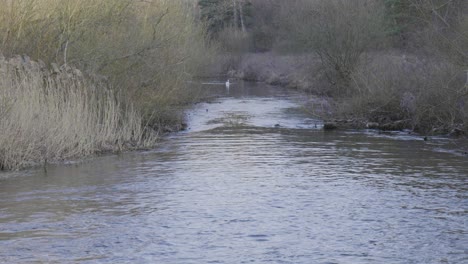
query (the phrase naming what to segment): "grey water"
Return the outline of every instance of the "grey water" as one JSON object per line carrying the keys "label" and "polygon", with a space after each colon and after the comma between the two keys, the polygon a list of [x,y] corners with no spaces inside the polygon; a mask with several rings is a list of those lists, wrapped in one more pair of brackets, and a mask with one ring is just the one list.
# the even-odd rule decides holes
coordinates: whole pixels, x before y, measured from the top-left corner
{"label": "grey water", "polygon": [[38,169],[0,174],[0,263],[340,263],[468,263],[468,157],[443,150],[456,143],[444,138],[424,142],[420,137],[403,135],[389,136],[370,131],[350,131],[326,132],[321,129],[321,122],[306,115],[300,108],[306,96],[296,92],[262,84],[236,83],[226,90],[224,86],[205,86],[220,97],[210,102],[197,104],[187,114],[188,130],[166,136],[155,150],[99,157],[80,163],[50,166],[46,171]]}

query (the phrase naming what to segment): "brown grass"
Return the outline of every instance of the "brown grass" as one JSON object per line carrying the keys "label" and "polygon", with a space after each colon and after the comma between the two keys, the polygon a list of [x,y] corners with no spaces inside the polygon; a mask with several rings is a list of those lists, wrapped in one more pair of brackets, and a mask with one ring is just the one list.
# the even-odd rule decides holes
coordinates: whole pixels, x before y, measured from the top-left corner
{"label": "brown grass", "polygon": [[131,99],[150,123],[159,121],[159,113],[164,113],[174,105],[180,104],[193,97],[185,83],[200,72],[211,61],[213,52],[205,37],[204,25],[197,22],[188,3],[181,0],[152,0],[148,1],[116,0],[0,0],[0,53],[8,57],[18,54],[26,54],[36,60],[43,60],[46,64],[55,63],[59,65],[73,65],[86,72],[105,76],[124,97]]}
{"label": "brown grass", "polygon": [[140,147],[147,147],[154,144],[157,138],[155,134],[145,130],[141,116],[131,105],[124,105],[120,103],[114,91],[103,83],[93,81],[84,77],[80,71],[73,69],[63,70],[59,72],[50,72],[44,69],[40,64],[21,57],[17,57],[7,61],[0,58],[0,168],[5,169],[17,169],[32,165],[82,157],[101,152],[116,151]]}
{"label": "brown grass", "polygon": [[[213,50],[206,39],[203,24],[196,21],[191,4],[182,0],[151,0],[145,1],[123,0],[0,0],[0,54],[12,59],[17,54],[26,54],[36,61],[45,61],[40,68],[36,63],[17,58],[17,62],[2,62],[0,108],[0,165],[5,169],[14,169],[37,163],[48,162],[84,156],[103,151],[114,151],[153,144],[155,138],[149,127],[157,132],[167,125],[180,123],[181,113],[185,106],[194,99],[197,91],[187,84],[192,77],[199,74],[212,60]],[[50,65],[56,65],[52,69],[54,76],[49,74]],[[84,72],[77,75],[77,68]],[[57,71],[58,67],[69,70]]]}

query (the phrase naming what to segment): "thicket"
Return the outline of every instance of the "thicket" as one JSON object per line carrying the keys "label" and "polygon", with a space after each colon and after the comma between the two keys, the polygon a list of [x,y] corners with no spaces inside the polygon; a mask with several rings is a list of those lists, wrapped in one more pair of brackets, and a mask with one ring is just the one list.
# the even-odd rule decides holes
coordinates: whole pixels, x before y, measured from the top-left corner
{"label": "thicket", "polygon": [[[247,29],[248,52],[268,51],[274,54],[316,54],[317,60],[322,64],[320,71],[309,72],[312,80],[327,79],[319,84],[328,83],[327,87],[316,87],[317,92],[331,96],[337,102],[333,115],[348,119],[364,119],[383,124],[391,123],[397,121],[405,127],[424,133],[468,133],[468,81],[467,77],[468,63],[468,0],[295,0],[291,1],[271,0],[250,0],[251,12],[250,23]],[[220,35],[221,42],[226,36]],[[311,61],[311,65],[316,65],[316,61]]]}
{"label": "thicket", "polygon": [[[119,148],[123,141],[146,142],[138,137],[151,135],[149,139],[153,139],[153,133],[140,134],[150,128],[156,132],[166,124],[180,122],[180,108],[195,96],[186,83],[210,62],[211,52],[203,23],[197,22],[192,4],[182,0],[155,0],[145,1],[123,0],[0,0],[0,53],[7,58],[14,58],[17,54],[30,56],[33,61],[44,62],[45,68],[67,68],[80,69],[83,75],[77,80],[62,76],[59,82],[50,80],[48,73],[23,68],[14,70],[4,65],[6,71],[2,76],[0,100],[2,109],[0,139],[0,165],[4,168],[18,168],[24,164],[39,160],[53,161],[81,154],[90,154],[106,149]],[[89,147],[85,148],[71,140],[64,147],[66,151],[53,147],[69,136],[80,138],[81,142],[88,142]],[[17,133],[22,142],[14,150],[9,143]],[[127,127],[133,132],[131,137],[121,135]],[[107,138],[101,134],[114,133],[118,139]],[[92,130],[97,125],[106,127],[106,133],[99,129]],[[105,142],[114,146],[101,147],[104,143],[89,143],[89,142]],[[19,114],[25,116],[20,123],[16,121]],[[112,125],[106,125],[107,118],[111,118]],[[139,132],[134,128],[136,124],[140,125]],[[64,122],[74,123],[68,128]],[[21,107],[26,105],[35,105],[35,107]],[[82,110],[79,105],[87,105]],[[39,103],[33,103],[35,97]]]}
{"label": "thicket", "polygon": [[286,21],[283,32],[288,38],[293,40],[290,47],[306,52],[314,52],[319,56],[328,79],[336,87],[334,92],[347,96],[351,91],[352,74],[358,64],[362,54],[379,43],[384,32],[384,24],[383,20],[384,8],[380,1],[370,0],[351,1],[341,0],[315,1],[304,0],[298,0],[285,6],[281,14],[282,20]]}
{"label": "thicket", "polygon": [[394,121],[403,121],[404,127],[413,129],[419,132],[430,134],[443,134],[447,133],[460,134],[468,132],[468,109],[466,105],[468,98],[468,83],[466,70],[468,70],[468,26],[467,21],[468,1],[423,0],[397,1],[386,1],[386,34],[383,39],[392,44],[376,50],[366,50],[368,57],[362,56],[359,64],[352,73],[353,82],[350,87],[355,91],[342,109],[343,114],[349,116],[353,114],[367,118],[380,123],[388,123]]}

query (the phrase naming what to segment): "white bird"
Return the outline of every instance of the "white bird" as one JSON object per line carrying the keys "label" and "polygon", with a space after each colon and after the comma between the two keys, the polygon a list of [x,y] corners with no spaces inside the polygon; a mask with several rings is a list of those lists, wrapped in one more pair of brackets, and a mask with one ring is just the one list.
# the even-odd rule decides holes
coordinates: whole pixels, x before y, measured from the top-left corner
{"label": "white bird", "polygon": [[227,89],[229,89],[230,85],[230,80],[228,79],[225,84]]}

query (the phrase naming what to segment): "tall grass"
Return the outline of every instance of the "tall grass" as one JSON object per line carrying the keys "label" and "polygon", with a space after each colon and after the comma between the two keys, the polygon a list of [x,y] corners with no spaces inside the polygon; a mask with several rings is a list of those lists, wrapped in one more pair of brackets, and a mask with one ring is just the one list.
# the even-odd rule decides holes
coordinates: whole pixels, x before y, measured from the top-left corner
{"label": "tall grass", "polygon": [[[34,163],[79,157],[102,151],[112,151],[134,147],[141,147],[154,143],[156,131],[168,124],[180,123],[181,109],[195,97],[187,81],[200,72],[212,59],[212,51],[206,38],[203,24],[196,21],[189,2],[181,0],[150,0],[146,1],[124,0],[0,0],[0,55],[16,59],[8,61],[3,60],[0,81],[0,166],[6,169],[15,169]],[[31,56],[31,62],[18,58],[17,54]],[[39,67],[34,61],[43,61]],[[49,65],[54,65],[51,74]]]}
{"label": "tall grass", "polygon": [[0,166],[4,169],[16,169],[35,164],[81,157],[104,151],[117,151],[155,144],[156,134],[144,130],[143,120],[137,111],[130,106],[120,103],[114,91],[108,88],[104,83],[94,82],[85,77],[76,69],[64,69],[59,72],[48,72],[37,63],[20,57],[8,60],[0,60]]}
{"label": "tall grass", "polygon": [[190,90],[187,89],[186,82],[209,62],[212,55],[205,37],[203,24],[196,22],[189,4],[181,0],[153,0],[147,1],[119,0],[0,0],[0,5],[5,8],[0,9],[0,50],[6,57],[18,54],[27,54],[36,60],[41,59],[47,64],[55,62],[60,65],[71,64],[85,71],[106,76],[116,89],[121,90],[124,96],[131,99],[151,123],[158,122],[160,116],[166,114],[169,108],[191,98]]}

